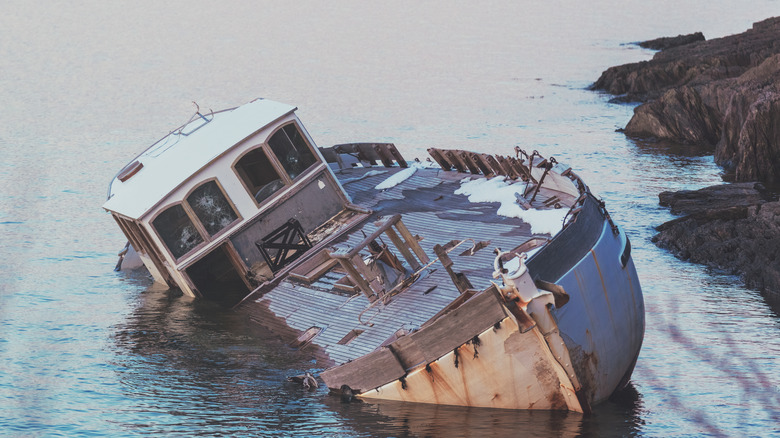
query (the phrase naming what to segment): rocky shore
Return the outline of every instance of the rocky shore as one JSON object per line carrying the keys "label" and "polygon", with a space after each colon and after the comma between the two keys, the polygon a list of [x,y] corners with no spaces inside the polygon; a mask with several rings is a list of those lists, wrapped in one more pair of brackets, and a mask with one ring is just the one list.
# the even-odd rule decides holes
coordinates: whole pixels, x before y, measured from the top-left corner
{"label": "rocky shore", "polygon": [[713,148],[716,162],[732,173],[735,181],[760,181],[772,184],[780,184],[780,16],[756,23],[744,33],[705,41],[696,34],[650,41],[648,47],[670,47],[656,53],[652,60],[613,67],[605,71],[591,88],[617,95],[619,100],[645,102],[634,110],[634,115],[625,128],[625,133],[630,136],[663,139]]}
{"label": "rocky shore", "polygon": [[744,33],[706,41],[700,33],[657,39],[639,44],[645,47],[661,50],[649,61],[613,67],[605,71],[591,88],[616,95],[615,101],[643,103],[635,108],[633,117],[624,129],[625,135],[641,138],[653,138],[698,145],[712,150],[716,161],[736,183],[716,186],[695,191],[667,192],[659,194],[660,204],[671,208],[672,213],[685,215],[658,227],[659,234],[652,239],[658,246],[668,249],[679,258],[706,265],[727,273],[741,276],[748,287],[759,289],[776,304],[780,295],[780,204],[764,186],[780,186],[780,16],[756,23]]}
{"label": "rocky shore", "polygon": [[772,201],[772,197],[760,183],[737,183],[710,187],[695,191],[664,192],[659,195],[661,205],[670,207],[672,213],[685,215],[656,227],[660,233],[653,237],[653,243],[670,251],[679,258],[706,265],[728,274],[741,276],[747,286],[762,291],[768,297],[777,301],[780,290],[780,202]]}

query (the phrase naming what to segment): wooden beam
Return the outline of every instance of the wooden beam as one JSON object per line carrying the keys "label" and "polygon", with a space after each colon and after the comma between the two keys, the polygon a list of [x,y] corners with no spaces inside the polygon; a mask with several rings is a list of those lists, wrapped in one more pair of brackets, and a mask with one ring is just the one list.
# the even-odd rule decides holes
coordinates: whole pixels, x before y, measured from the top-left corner
{"label": "wooden beam", "polygon": [[354,392],[363,392],[368,391],[403,377],[407,372],[395,357],[392,351],[386,348],[382,348],[345,364],[323,371],[320,375],[329,389],[338,390],[345,384]]}
{"label": "wooden beam", "polygon": [[390,345],[399,356],[414,358],[420,353],[424,356],[425,362],[429,363],[437,359],[473,338],[475,334],[480,333],[508,316],[495,288],[491,287],[478,294],[447,314],[441,317],[419,331],[398,340]]}
{"label": "wooden beam", "polygon": [[346,252],[337,252],[331,253],[331,257],[340,258],[345,258],[350,259],[354,256],[371,242],[380,236],[383,232],[401,219],[401,214],[396,214],[389,219],[375,231],[364,239],[350,250]]}
{"label": "wooden beam", "polygon": [[383,285],[377,280],[377,275],[373,272],[369,266],[367,266],[362,257],[358,254],[351,258],[354,267],[357,271],[369,284],[372,290],[376,296],[381,297],[385,289]]}
{"label": "wooden beam", "polygon": [[412,254],[412,253],[395,231],[391,228],[386,229],[385,233],[389,238],[394,245],[401,253],[404,258],[414,271],[419,270],[422,266]]}
{"label": "wooden beam", "polygon": [[434,246],[434,252],[437,256],[445,269],[450,276],[453,283],[458,289],[460,293],[464,293],[467,290],[473,288],[472,284],[470,282],[465,276],[464,274],[455,272],[452,267],[453,263],[448,254],[441,245],[438,244]]}
{"label": "wooden beam", "polygon": [[341,257],[335,257],[330,251],[331,256],[337,259],[340,264],[352,281],[366,296],[372,302],[376,300],[377,298],[371,287],[355,268],[350,261],[351,260]]}
{"label": "wooden beam", "polygon": [[406,243],[417,256],[420,261],[424,264],[429,264],[429,259],[420,246],[417,240],[409,231],[403,223],[399,220],[395,223],[396,228],[404,239]]}

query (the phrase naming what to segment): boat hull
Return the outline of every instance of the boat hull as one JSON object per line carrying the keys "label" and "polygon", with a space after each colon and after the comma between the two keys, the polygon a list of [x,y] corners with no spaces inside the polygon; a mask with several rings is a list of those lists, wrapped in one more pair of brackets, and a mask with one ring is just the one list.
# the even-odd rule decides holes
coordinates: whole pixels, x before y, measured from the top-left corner
{"label": "boat hull", "polygon": [[[594,203],[589,215],[584,213],[580,223],[569,232],[558,236],[558,246],[570,249],[588,239],[595,243],[579,250],[583,255],[555,283],[564,289],[570,300],[566,304],[550,310],[556,325],[555,330],[544,330],[523,311],[519,312],[495,290],[496,300],[479,299],[486,304],[467,302],[473,309],[459,309],[440,318],[433,324],[460,330],[461,339],[469,340],[447,347],[451,350],[435,358],[430,357],[415,364],[407,358],[414,344],[429,345],[437,335],[443,344],[451,341],[446,329],[424,328],[407,341],[391,344],[388,349],[394,354],[379,362],[386,371],[389,361],[399,360],[398,376],[384,384],[361,382],[357,396],[367,400],[386,400],[495,408],[561,410],[588,412],[591,405],[600,403],[628,382],[641,347],[645,327],[644,304],[635,268],[630,255],[630,244],[624,232],[614,225],[605,211]],[[371,374],[371,366],[344,364],[339,372],[325,371],[322,376],[330,388],[342,387],[346,374]],[[493,324],[490,328],[463,332],[476,319],[484,319],[480,327]],[[541,256],[534,265],[546,276],[555,270],[544,270],[538,263],[546,258]],[[502,308],[504,317],[494,308],[497,303]]]}

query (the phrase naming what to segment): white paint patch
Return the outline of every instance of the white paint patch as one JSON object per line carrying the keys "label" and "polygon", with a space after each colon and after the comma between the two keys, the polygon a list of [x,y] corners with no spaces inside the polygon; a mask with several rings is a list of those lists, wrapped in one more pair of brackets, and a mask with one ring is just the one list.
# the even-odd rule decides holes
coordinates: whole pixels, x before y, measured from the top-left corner
{"label": "white paint patch", "polygon": [[525,187],[525,183],[517,183],[511,184],[504,181],[502,177],[495,177],[491,179],[481,179],[471,180],[467,178],[461,181],[461,187],[453,193],[468,196],[469,201],[473,203],[484,202],[495,202],[501,204],[496,213],[502,216],[519,218],[530,225],[532,234],[548,234],[553,235],[560,231],[567,209],[536,210],[537,209],[524,210],[516,201],[515,193],[522,193]]}
{"label": "white paint patch", "polygon": [[361,176],[342,180],[341,182],[342,184],[343,185],[354,182],[359,181],[368,177],[379,175],[388,172],[385,170],[381,171],[373,170],[366,173]]}
{"label": "white paint patch", "polygon": [[362,177],[369,177],[378,175],[383,174],[388,172],[385,170],[373,170],[368,172]]}
{"label": "white paint patch", "polygon": [[324,189],[326,185],[325,184],[322,180],[318,180],[318,186],[320,189]]}
{"label": "white paint patch", "polygon": [[382,182],[375,187],[376,190],[383,190],[391,188],[401,183],[413,175],[416,171],[418,167],[412,166],[401,171],[393,175]]}

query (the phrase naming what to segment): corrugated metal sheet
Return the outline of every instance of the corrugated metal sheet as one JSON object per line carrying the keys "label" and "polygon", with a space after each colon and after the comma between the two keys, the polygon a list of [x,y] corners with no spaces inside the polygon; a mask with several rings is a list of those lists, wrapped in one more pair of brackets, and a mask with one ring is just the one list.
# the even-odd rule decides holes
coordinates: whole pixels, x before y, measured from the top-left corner
{"label": "corrugated metal sheet", "polygon": [[[444,245],[453,240],[471,239],[490,242],[488,246],[470,256],[460,256],[471,244],[465,244],[450,253],[454,270],[465,274],[477,290],[490,286],[493,271],[494,247],[510,250],[532,237],[530,226],[521,220],[496,215],[497,204],[469,202],[466,196],[454,194],[463,178],[472,178],[471,175],[437,169],[418,169],[411,177],[394,187],[381,191],[374,189],[377,185],[402,169],[376,167],[347,169],[335,173],[355,203],[374,210],[372,217],[360,228],[340,240],[339,246],[353,247],[394,214],[402,213],[402,220],[411,233],[421,237],[420,245],[432,261],[436,257],[432,248],[437,244]],[[363,322],[370,321],[370,325],[360,323],[359,317],[371,304],[360,291],[356,297],[332,290],[332,284],[344,275],[331,272],[310,285],[286,278],[274,289],[242,307],[258,322],[277,331],[282,323],[300,334],[311,327],[320,327],[324,330],[306,347],[322,352],[317,356],[335,364],[353,360],[374,350],[402,328],[418,328],[460,294],[441,263],[435,263],[426,275],[385,305],[376,304],[362,316]],[[346,346],[337,343],[354,329],[363,331]],[[536,200],[543,200],[555,194],[546,193],[543,188]],[[374,175],[368,173],[375,170],[387,171]]]}

